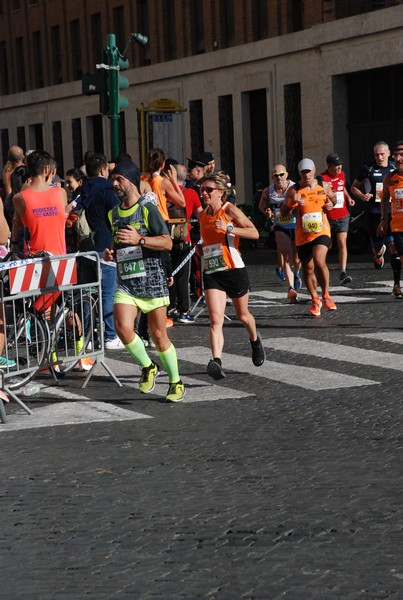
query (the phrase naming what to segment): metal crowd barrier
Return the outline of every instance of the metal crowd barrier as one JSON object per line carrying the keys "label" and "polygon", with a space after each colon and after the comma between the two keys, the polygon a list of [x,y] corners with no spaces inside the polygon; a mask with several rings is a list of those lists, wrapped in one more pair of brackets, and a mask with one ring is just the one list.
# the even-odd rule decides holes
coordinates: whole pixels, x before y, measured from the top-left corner
{"label": "metal crowd barrier", "polygon": [[[1,367],[0,391],[17,402],[28,414],[33,413],[16,393],[33,379],[49,372],[55,381],[78,366],[81,360],[89,358],[102,365],[119,387],[123,386],[104,362],[104,347],[100,260],[96,251],[58,256],[47,256],[0,262],[0,334],[4,331],[4,348],[1,353],[8,363]],[[0,393],[0,421],[7,422],[2,397]],[[86,387],[93,373],[94,366],[87,373],[82,388]]]}

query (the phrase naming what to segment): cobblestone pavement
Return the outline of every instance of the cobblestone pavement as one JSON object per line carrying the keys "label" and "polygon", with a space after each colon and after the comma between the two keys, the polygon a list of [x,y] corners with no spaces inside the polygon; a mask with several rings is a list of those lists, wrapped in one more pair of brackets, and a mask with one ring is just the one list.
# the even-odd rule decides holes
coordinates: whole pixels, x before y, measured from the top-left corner
{"label": "cobblestone pavement", "polygon": [[188,386],[186,401],[176,406],[160,402],[168,385],[163,376],[155,394],[144,397],[137,392],[138,372],[125,352],[109,352],[107,361],[124,385],[119,389],[99,365],[86,390],[80,389],[81,374],[72,374],[56,388],[44,385],[38,398],[26,400],[34,414],[26,415],[15,402],[6,407],[10,422],[0,426],[1,472],[1,595],[4,600],[157,599],[364,599],[403,599],[402,418],[403,344],[402,317],[403,303],[391,298],[391,267],[376,272],[368,261],[351,263],[352,284],[346,289],[337,286],[338,272],[332,263],[333,293],[339,309],[312,320],[305,315],[309,304],[306,294],[297,305],[287,305],[285,284],[275,279],[273,251],[258,251],[247,256],[253,288],[251,304],[267,349],[267,363],[259,370],[251,365],[248,339],[238,322],[225,323],[225,380],[215,383],[204,374],[208,355],[208,321],[204,311],[193,325],[176,325],[169,331],[180,356],[181,373]]}

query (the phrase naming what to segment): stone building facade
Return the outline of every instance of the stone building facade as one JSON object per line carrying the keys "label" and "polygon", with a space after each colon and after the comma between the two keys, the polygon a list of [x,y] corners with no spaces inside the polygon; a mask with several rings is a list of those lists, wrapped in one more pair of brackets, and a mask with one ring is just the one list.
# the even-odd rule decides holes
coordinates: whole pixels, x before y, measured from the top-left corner
{"label": "stone building facade", "polygon": [[[9,145],[18,144],[25,148],[45,148],[56,156],[61,172],[81,164],[83,154],[88,148],[110,154],[109,118],[100,116],[98,96],[83,96],[81,78],[85,73],[96,72],[109,33],[115,33],[119,49],[123,52],[133,31],[148,35],[149,43],[144,47],[133,42],[127,47],[129,89],[125,91],[130,106],[121,116],[121,146],[140,162],[147,146],[156,142],[178,152],[178,161],[208,149],[236,183],[240,202],[250,202],[256,180],[267,181],[271,164],[285,162],[294,176],[297,163],[302,156],[312,157],[320,170],[328,153],[335,150],[345,158],[345,172],[353,178],[360,164],[371,157],[372,144],[380,138],[392,143],[403,136],[403,118],[400,110],[403,84],[403,6],[401,0],[370,1],[354,0],[84,0],[3,0],[0,5],[0,149],[4,163]],[[167,120],[154,118],[155,113],[167,115]]]}

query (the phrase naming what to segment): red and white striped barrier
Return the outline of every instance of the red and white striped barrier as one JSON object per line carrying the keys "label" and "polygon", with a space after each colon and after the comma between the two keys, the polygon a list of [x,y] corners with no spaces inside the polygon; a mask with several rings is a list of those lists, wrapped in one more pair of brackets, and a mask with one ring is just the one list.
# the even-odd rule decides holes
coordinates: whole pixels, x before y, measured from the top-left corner
{"label": "red and white striped barrier", "polygon": [[10,291],[11,295],[21,292],[32,291],[77,283],[77,278],[76,257],[47,260],[42,258],[40,262],[33,262],[16,267],[9,268]]}

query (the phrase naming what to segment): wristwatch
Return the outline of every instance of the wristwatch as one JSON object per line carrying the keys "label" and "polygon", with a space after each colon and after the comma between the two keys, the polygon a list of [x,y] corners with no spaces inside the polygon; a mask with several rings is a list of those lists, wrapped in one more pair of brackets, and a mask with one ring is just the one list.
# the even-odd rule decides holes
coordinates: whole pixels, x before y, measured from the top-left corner
{"label": "wristwatch", "polygon": [[234,229],[234,225],[231,223],[230,222],[227,226],[226,232],[229,233],[231,233],[233,230]]}
{"label": "wristwatch", "polygon": [[145,245],[146,241],[145,237],[141,236],[139,240],[138,245],[143,246]]}

